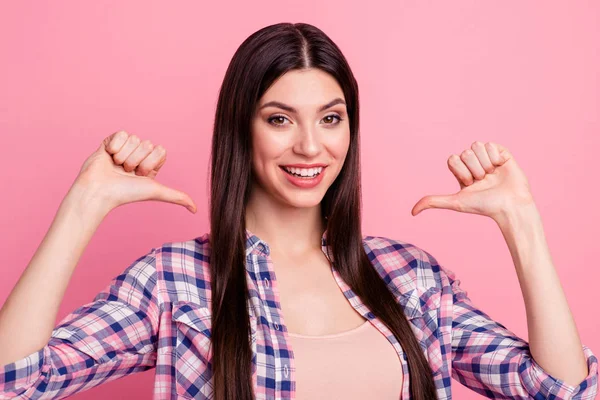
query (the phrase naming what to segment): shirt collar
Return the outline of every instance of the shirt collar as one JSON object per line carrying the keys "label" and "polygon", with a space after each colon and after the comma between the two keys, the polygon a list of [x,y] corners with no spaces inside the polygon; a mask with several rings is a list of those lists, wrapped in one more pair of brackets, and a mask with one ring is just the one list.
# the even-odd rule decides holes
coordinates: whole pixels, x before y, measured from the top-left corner
{"label": "shirt collar", "polygon": [[[269,246],[266,242],[250,231],[251,230],[246,229],[246,257],[252,254],[266,256],[270,255],[270,250]],[[321,247],[326,256],[333,262],[333,258],[330,246],[327,245],[327,229],[325,229],[321,239]]]}

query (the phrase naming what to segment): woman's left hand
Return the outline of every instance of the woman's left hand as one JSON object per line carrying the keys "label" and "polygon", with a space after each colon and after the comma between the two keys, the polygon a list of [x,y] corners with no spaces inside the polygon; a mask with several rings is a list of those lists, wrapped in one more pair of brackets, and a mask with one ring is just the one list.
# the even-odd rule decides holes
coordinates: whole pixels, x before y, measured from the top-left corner
{"label": "woman's left hand", "polygon": [[457,179],[461,189],[458,193],[447,195],[431,195],[423,197],[416,203],[411,212],[413,216],[428,208],[439,208],[488,216],[497,222],[500,217],[516,207],[532,205],[534,203],[527,178],[508,149],[498,144],[490,142],[484,143],[477,141],[472,144],[471,148],[463,151],[460,156],[453,154],[448,158],[448,167]]}

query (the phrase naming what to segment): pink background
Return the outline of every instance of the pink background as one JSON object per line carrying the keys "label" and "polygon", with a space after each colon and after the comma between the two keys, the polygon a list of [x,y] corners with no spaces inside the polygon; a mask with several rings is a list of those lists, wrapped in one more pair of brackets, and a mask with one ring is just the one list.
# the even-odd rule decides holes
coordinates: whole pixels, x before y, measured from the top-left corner
{"label": "pink background", "polygon": [[[511,257],[497,226],[489,218],[444,210],[427,210],[413,218],[409,212],[423,195],[455,193],[460,187],[446,165],[447,158],[468,148],[474,140],[493,141],[508,147],[528,176],[542,216],[553,257],[583,342],[600,356],[600,329],[597,300],[599,219],[597,159],[600,145],[599,117],[600,7],[597,2],[494,2],[460,1],[435,3],[411,1],[367,2],[370,6],[335,0],[292,2],[190,2],[121,1],[5,2],[0,3],[0,131],[3,149],[0,164],[2,191],[0,218],[3,266],[0,295],[2,305],[45,235],[57,209],[82,164],[103,138],[121,129],[167,147],[169,160],[156,179],[190,194],[200,208],[195,216],[179,206],[156,202],[135,203],[118,208],[107,217],[86,250],[72,278],[56,321],[86,302],[135,259],[163,242],[189,240],[208,231],[208,162],[212,125],[218,89],[233,53],[246,37],[264,26],[279,22],[308,22],[322,29],[339,45],[349,61],[360,85],[364,216],[364,234],[385,236],[413,243],[432,253],[441,263],[456,272],[476,305],[526,339],[526,315]],[[151,398],[154,369],[96,387],[74,398]],[[453,381],[453,392],[456,399],[482,398]]]}

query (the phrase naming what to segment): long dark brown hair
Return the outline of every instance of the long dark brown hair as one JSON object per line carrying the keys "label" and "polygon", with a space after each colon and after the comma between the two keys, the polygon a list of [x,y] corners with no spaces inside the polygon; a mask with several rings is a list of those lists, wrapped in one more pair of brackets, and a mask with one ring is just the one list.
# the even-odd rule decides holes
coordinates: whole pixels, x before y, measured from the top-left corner
{"label": "long dark brown hair", "polygon": [[350,127],[350,142],[347,156],[339,175],[325,194],[321,204],[322,216],[327,224],[327,243],[331,248],[333,261],[342,278],[363,302],[393,333],[406,353],[410,375],[411,399],[428,400],[436,398],[432,372],[405,315],[402,308],[370,262],[362,244],[361,219],[361,196],[359,142],[359,108],[358,85],[344,56],[336,44],[323,32],[312,25],[301,23],[279,23],[262,28],[247,38],[236,51],[228,67],[219,94],[212,140],[211,164],[210,233],[210,264],[212,299],[212,333],[214,393],[217,400],[254,400],[251,370],[252,351],[250,340],[251,332],[247,301],[249,295],[246,282],[245,255],[246,238],[245,209],[250,194],[252,178],[252,158],[251,123],[260,98],[278,77],[291,70],[316,68],[328,73],[337,80],[344,93]]}

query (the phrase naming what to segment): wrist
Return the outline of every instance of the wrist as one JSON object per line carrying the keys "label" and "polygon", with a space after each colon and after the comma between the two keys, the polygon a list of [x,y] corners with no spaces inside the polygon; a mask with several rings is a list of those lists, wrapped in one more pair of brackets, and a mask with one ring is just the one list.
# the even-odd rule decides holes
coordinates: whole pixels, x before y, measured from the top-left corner
{"label": "wrist", "polygon": [[514,257],[519,248],[531,248],[537,243],[545,241],[544,236],[544,231],[541,216],[534,203],[527,205],[523,205],[505,210],[496,220],[497,224],[510,250]]}
{"label": "wrist", "polygon": [[535,202],[516,205],[504,209],[493,218],[501,230],[505,231],[523,226],[523,224],[530,225],[531,223],[541,221],[541,217]]}
{"label": "wrist", "polygon": [[82,184],[76,181],[71,187],[62,202],[61,205],[71,208],[81,215],[89,218],[102,220],[113,208],[106,199],[104,199],[99,188],[92,185]]}

